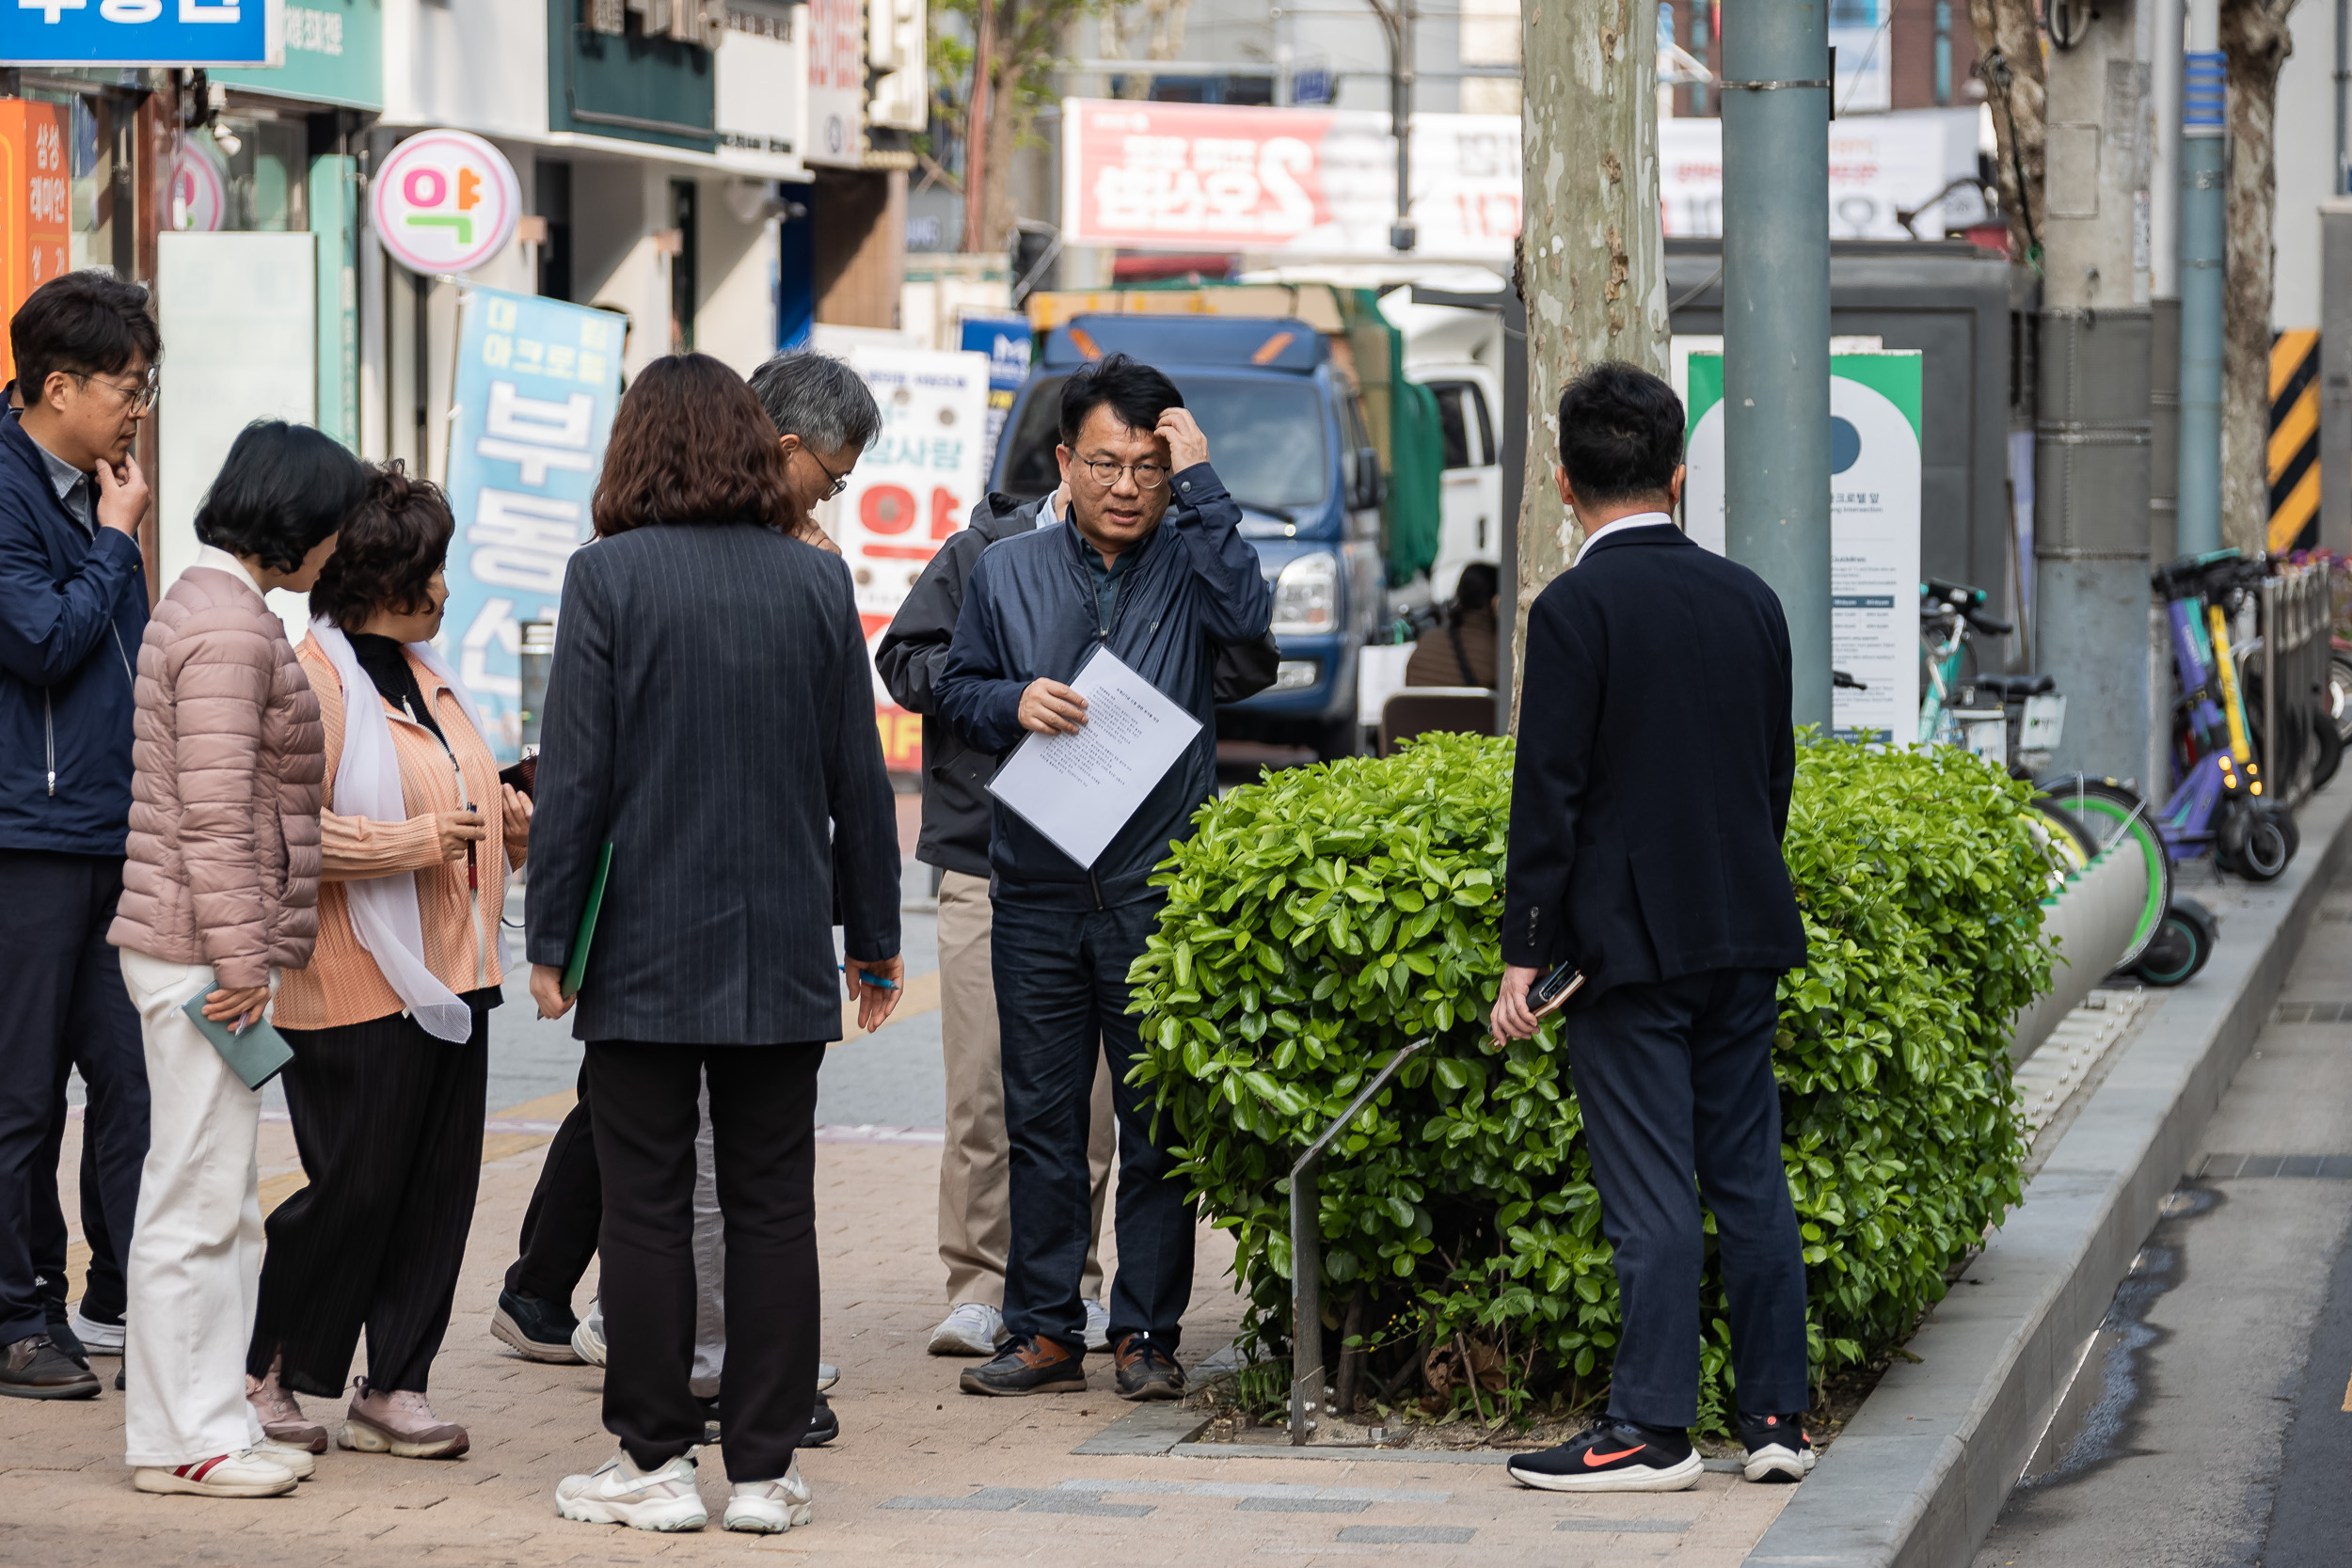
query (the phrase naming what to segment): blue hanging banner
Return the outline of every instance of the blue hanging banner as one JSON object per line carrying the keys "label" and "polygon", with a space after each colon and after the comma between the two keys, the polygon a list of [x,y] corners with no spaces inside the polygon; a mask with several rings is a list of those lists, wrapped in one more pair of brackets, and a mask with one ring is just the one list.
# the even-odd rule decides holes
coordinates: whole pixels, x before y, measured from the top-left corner
{"label": "blue hanging banner", "polygon": [[589,536],[591,501],[618,400],[623,320],[611,313],[536,296],[476,288],[463,297],[446,488],[456,525],[446,573],[449,595],[442,638],[482,713],[492,748],[503,762],[516,759],[520,747],[520,624],[554,618],[568,556]]}
{"label": "blue hanging banner", "polygon": [[983,475],[993,470],[993,463],[1003,427],[1029,369],[1032,339],[1029,322],[1021,314],[975,313],[963,315],[960,325],[960,349],[989,355],[989,393],[987,420],[983,438]]}
{"label": "blue hanging banner", "polygon": [[283,0],[0,0],[0,57],[11,65],[208,67],[213,66],[278,67],[284,64]]}

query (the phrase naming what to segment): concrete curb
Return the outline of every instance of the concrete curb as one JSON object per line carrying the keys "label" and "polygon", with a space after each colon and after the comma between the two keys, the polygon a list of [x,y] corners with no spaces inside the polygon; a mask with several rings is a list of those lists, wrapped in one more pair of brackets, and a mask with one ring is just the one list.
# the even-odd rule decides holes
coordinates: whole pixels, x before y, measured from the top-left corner
{"label": "concrete curb", "polygon": [[2291,870],[2228,915],[2216,955],[2200,977],[2169,995],[2065,1133],[2007,1224],[1909,1345],[1919,1363],[1896,1363],[1745,1561],[1752,1568],[1966,1568],[2027,1461],[2042,1427],[2218,1101],[2267,1018],[2328,887],[2352,849],[2352,789],[2310,800],[2297,814],[2304,847]]}

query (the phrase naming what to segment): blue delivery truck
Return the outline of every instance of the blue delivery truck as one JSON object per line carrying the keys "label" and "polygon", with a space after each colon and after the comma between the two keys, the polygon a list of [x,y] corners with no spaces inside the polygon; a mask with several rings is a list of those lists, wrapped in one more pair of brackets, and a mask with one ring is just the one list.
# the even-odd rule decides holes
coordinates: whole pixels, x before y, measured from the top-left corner
{"label": "blue delivery truck", "polygon": [[991,487],[1024,499],[1047,494],[1060,483],[1056,454],[1060,391],[1073,370],[1089,360],[1120,351],[1155,366],[1173,378],[1209,441],[1213,464],[1243,512],[1242,531],[1255,547],[1273,593],[1273,627],[1281,654],[1274,687],[1219,712],[1220,736],[1311,747],[1327,759],[1358,750],[1357,681],[1359,650],[1387,619],[1386,590],[1391,569],[1383,550],[1384,468],[1356,383],[1324,333],[1299,317],[1105,313],[1071,316],[1046,332],[1038,364],[1021,389],[997,451]]}

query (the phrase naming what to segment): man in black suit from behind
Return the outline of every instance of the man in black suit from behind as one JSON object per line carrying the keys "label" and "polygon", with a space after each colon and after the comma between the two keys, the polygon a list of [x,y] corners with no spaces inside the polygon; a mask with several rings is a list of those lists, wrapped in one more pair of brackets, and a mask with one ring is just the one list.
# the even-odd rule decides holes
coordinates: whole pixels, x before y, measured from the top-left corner
{"label": "man in black suit from behind", "polygon": [[1692,544],[1672,520],[1683,485],[1684,409],[1666,383],[1627,364],[1602,363],[1579,375],[1560,399],[1558,493],[1587,532],[1579,559],[1538,595],[1529,616],[1502,938],[1506,973],[1491,1019],[1498,1038],[1527,1038],[1538,1025],[1526,998],[1539,971],[1572,961],[1586,976],[1561,1024],[1619,1285],[1622,1320],[1607,1415],[1568,1444],[1510,1462],[1522,1484],[1556,1491],[1669,1491],[1694,1485],[1702,1467],[1685,1430],[1697,1418],[1704,1202],[1716,1217],[1747,1480],[1797,1481],[1808,1470],[1806,1290],[1800,1238],[1781,1159],[1779,1099],[1772,1063],[1778,975],[1805,961],[1804,935],[1781,852],[1794,771],[1789,637],[1777,595],[1751,571]]}

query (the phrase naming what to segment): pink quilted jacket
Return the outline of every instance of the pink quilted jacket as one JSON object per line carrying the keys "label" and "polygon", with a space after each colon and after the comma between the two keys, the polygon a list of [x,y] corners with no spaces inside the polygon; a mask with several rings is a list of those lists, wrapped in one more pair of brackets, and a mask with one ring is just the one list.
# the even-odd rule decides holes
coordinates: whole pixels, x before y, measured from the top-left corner
{"label": "pink quilted jacket", "polygon": [[223,571],[191,567],[166,593],[147,628],[137,664],[134,752],[135,772],[124,887],[109,942],[168,961],[214,966],[220,986],[236,990],[265,985],[271,969],[307,966],[316,936],[324,742],[319,705],[278,618],[248,584]]}

